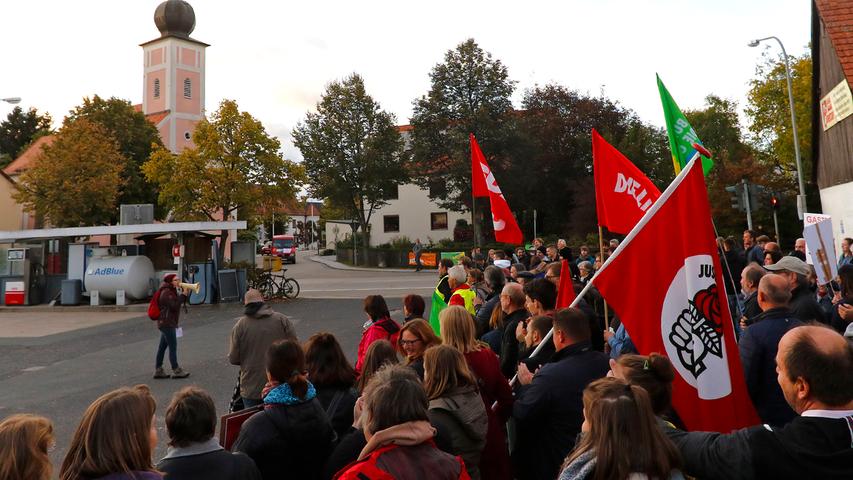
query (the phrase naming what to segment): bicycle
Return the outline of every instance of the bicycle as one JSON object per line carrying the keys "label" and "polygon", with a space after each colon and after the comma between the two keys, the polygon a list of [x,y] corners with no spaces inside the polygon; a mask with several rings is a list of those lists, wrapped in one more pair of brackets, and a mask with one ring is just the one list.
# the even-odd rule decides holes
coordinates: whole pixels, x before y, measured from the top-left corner
{"label": "bicycle", "polygon": [[300,291],[300,287],[297,281],[293,278],[288,278],[285,273],[287,269],[281,269],[282,275],[277,275],[271,270],[261,270],[256,277],[253,287],[260,291],[265,299],[271,299],[284,297],[290,299],[296,298]]}

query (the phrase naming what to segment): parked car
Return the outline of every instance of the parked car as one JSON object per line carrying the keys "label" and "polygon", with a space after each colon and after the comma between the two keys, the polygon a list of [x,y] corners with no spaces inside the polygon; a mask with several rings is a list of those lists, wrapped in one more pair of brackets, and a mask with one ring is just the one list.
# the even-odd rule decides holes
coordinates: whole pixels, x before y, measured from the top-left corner
{"label": "parked car", "polygon": [[296,264],[296,258],[297,248],[295,240],[292,235],[275,235],[271,244],[264,245],[261,250],[261,254],[266,255],[272,255],[281,257],[283,262]]}

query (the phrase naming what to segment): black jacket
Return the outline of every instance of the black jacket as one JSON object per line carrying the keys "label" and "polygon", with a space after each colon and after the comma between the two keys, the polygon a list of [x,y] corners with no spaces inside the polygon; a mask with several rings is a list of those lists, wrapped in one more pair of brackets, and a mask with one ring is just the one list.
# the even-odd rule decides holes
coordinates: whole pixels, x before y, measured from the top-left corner
{"label": "black jacket", "polygon": [[790,329],[800,325],[800,321],[792,317],[790,310],[786,308],[774,308],[766,311],[757,317],[741,338],[738,345],[746,383],[750,396],[762,422],[775,426],[783,426],[795,418],[796,414],[787,403],[777,380],[775,357],[778,351],[778,344],[783,335]]}
{"label": "black jacket", "polygon": [[749,323],[753,322],[762,312],[761,308],[757,301],[757,290],[748,295],[744,300],[744,315],[747,319]]}
{"label": "black jacket", "polygon": [[511,378],[515,375],[520,358],[519,353],[520,346],[515,334],[518,323],[529,317],[529,313],[523,308],[522,308],[504,317],[504,332],[501,345],[500,360],[500,367],[503,374],[507,379]]}
{"label": "black jacket", "polygon": [[223,450],[194,455],[165,458],[158,463],[156,468],[165,474],[164,479],[170,480],[260,480],[261,476],[252,459],[242,453],[233,453]]}
{"label": "black jacket", "polygon": [[681,452],[684,462],[684,473],[705,480],[751,480],[755,479],[794,480],[810,479],[837,480],[853,478],[853,451],[850,447],[853,438],[847,419],[817,418],[799,416],[783,428],[763,427],[750,427],[727,434],[708,432],[688,432],[672,429],[664,430]]}
{"label": "black jacket", "polygon": [[818,304],[814,293],[807,287],[799,286],[792,291],[792,297],[789,304],[792,316],[798,319],[802,322],[807,323],[814,321],[824,323],[828,323],[828,319],[824,318],[824,313]]}
{"label": "black jacket", "polygon": [[319,401],[315,399],[294,405],[275,404],[267,406],[264,410],[248,419],[243,425],[232,450],[245,453],[253,459],[261,472],[264,480],[276,480],[281,478],[320,479],[320,469],[330,452],[335,435],[329,420]]}
{"label": "black jacket", "polygon": [[534,356],[531,355],[536,347],[525,352],[525,358],[521,362],[525,364],[530,372],[533,373],[551,360],[555,352],[555,347],[551,338],[543,346],[541,350]]}
{"label": "black jacket", "polygon": [[439,281],[436,287],[437,290],[443,295],[445,303],[449,303],[450,298],[452,291],[449,285],[449,277],[445,274]]}
{"label": "black jacket", "polygon": [[513,416],[516,421],[517,433],[516,447],[512,454],[513,466],[516,477],[520,479],[552,480],[556,478],[563,460],[573,447],[583,421],[583,408],[582,397],[583,391],[590,382],[605,376],[609,369],[609,357],[601,352],[594,351],[589,342],[582,342],[561,349],[553,355],[550,362],[544,365],[534,377],[532,384],[519,387],[513,409]]}
{"label": "black jacket", "polygon": [[503,284],[495,289],[488,295],[486,300],[476,313],[475,320],[475,326],[477,327],[476,336],[478,338],[491,330],[489,324],[494,308],[500,308],[500,293],[503,287]]}
{"label": "black jacket", "polygon": [[320,403],[325,411],[339,439],[348,431],[353,422],[353,411],[355,403],[358,397],[358,393],[353,386],[339,386],[331,385],[325,386],[315,385],[317,392],[317,399]]}

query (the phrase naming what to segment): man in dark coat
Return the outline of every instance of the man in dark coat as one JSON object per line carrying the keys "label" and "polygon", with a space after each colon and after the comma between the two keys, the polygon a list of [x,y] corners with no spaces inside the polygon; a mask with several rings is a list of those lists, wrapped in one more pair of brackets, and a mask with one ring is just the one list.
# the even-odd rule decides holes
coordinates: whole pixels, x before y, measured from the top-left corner
{"label": "man in dark coat", "polygon": [[504,332],[501,342],[501,348],[499,353],[501,370],[504,376],[509,379],[515,375],[519,359],[520,346],[516,336],[516,330],[519,323],[527,319],[529,315],[524,306],[525,302],[525,296],[522,286],[516,282],[505,285],[500,297],[500,306],[504,314]]}
{"label": "man in dark coat", "polygon": [[608,356],[593,350],[590,343],[589,321],[580,309],[572,308],[558,311],[554,316],[554,331],[552,339],[556,350],[550,362],[541,367],[535,375],[522,363],[518,367],[518,377],[519,387],[513,409],[513,417],[516,421],[517,437],[516,447],[512,454],[514,474],[519,479],[551,480],[555,478],[563,461],[574,445],[584,419],[582,396],[584,390],[589,383],[606,375],[609,369]]}
{"label": "man in dark coat", "polygon": [[778,368],[778,382],[788,403],[799,416],[783,428],[765,425],[745,428],[729,434],[710,432],[687,432],[667,428],[666,433],[681,452],[684,462],[683,473],[706,480],[741,479],[853,479],[853,383],[853,348],[843,336],[824,326],[801,326],[788,331],[779,342],[776,364]]}
{"label": "man in dark coat", "polygon": [[805,323],[816,321],[823,323],[829,323],[810,288],[808,277],[811,268],[803,261],[791,256],[784,256],[776,264],[764,266],[768,270],[781,275],[787,278],[792,297],[789,305],[792,315]]}
{"label": "man in dark coat", "polygon": [[751,398],[762,421],[773,426],[783,426],[795,418],[796,414],[788,405],[778,384],[775,360],[780,339],[790,329],[800,325],[800,321],[792,317],[787,307],[790,296],[786,279],[779,275],[769,274],[760,279],[757,299],[763,313],[754,319],[754,323],[744,333],[738,346],[747,387]]}
{"label": "man in dark coat", "polygon": [[740,283],[744,298],[743,303],[744,307],[743,318],[743,324],[748,325],[762,312],[761,308],[758,304],[757,295],[759,283],[761,279],[767,272],[764,268],[754,264],[750,264],[743,270]]}
{"label": "man in dark coat", "polygon": [[479,338],[484,334],[490,330],[489,322],[494,309],[500,302],[500,295],[506,282],[506,277],[501,269],[493,265],[487,267],[484,271],[484,279],[490,291],[485,302],[477,311],[475,318],[475,324],[477,328],[477,338]]}

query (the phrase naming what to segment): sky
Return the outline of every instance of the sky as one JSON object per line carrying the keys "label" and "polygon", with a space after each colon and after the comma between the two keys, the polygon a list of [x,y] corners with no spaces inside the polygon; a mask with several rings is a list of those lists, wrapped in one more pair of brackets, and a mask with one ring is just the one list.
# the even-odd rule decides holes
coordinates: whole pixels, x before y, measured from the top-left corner
{"label": "sky", "polygon": [[[664,122],[654,75],[658,73],[682,109],[700,109],[708,93],[736,100],[743,107],[749,82],[764,49],[778,55],[778,43],[749,49],[748,40],[774,35],[780,38],[791,56],[804,53],[810,40],[810,0],[675,0],[449,1],[441,0],[411,4],[381,0],[300,2],[191,0],[197,18],[193,38],[207,43],[206,110],[212,113],[222,99],[232,99],[263,123],[269,133],[280,138],[286,158],[302,159],[289,134],[316,104],[328,83],[356,72],[364,77],[368,93],[401,124],[409,123],[413,100],[429,92],[429,73],[448,51],[470,37],[507,66],[511,79],[518,81],[513,101],[518,108],[525,88],[555,83],[596,96],[602,94],[637,112],[644,121],[661,127]],[[87,95],[114,96],[141,104],[143,61],[141,43],[160,37],[152,19],[158,0],[46,0],[0,3],[0,97],[22,97],[20,106],[49,112],[57,123]],[[0,117],[4,118],[14,107],[0,102]]]}

